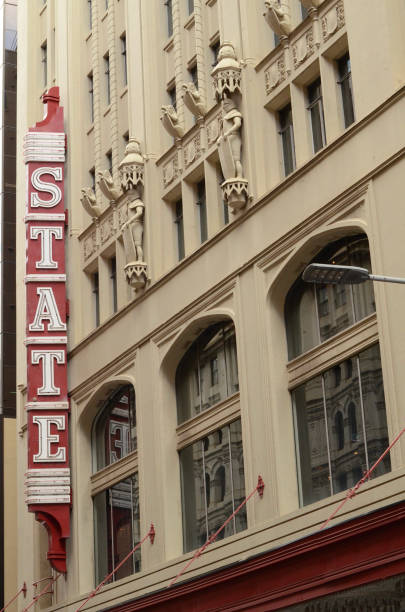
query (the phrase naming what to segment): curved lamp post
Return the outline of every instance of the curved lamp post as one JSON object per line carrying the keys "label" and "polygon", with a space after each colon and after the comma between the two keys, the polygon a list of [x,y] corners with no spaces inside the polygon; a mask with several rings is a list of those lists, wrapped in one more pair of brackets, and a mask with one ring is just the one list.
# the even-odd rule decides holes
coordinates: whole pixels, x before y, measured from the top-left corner
{"label": "curved lamp post", "polygon": [[369,280],[405,284],[405,278],[384,276],[380,275],[370,274],[367,269],[353,266],[343,266],[337,265],[312,263],[306,267],[302,275],[303,281],[324,284],[358,284]]}

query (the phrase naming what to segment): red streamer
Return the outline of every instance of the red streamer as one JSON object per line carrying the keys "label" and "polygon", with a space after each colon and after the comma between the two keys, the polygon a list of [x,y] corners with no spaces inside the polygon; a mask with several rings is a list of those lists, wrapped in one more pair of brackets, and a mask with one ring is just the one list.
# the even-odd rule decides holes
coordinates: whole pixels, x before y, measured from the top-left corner
{"label": "red streamer", "polygon": [[227,525],[248,501],[253,497],[256,492],[258,492],[260,497],[264,496],[263,495],[264,486],[265,486],[261,476],[259,475],[257,484],[255,488],[242,502],[237,508],[228,518],[218,530],[213,534],[210,537],[201,548],[197,550],[193,557],[189,560],[179,573],[172,579],[168,586],[170,588],[177,580],[204,551],[217,537],[218,535]]}
{"label": "red streamer", "polygon": [[77,608],[75,612],[80,612],[86,604],[91,599],[99,592],[104,585],[133,554],[149,537],[152,545],[155,537],[155,531],[154,527],[152,523],[148,532],[141,541],[137,543],[134,547],[109,575],[108,574],[100,584],[94,589],[83,603]]}
{"label": "red streamer", "polygon": [[361,485],[368,480],[371,474],[383,459],[390,451],[403,434],[405,432],[405,428],[403,428],[387,448],[368,471],[364,473],[363,477],[360,479],[352,489],[349,489],[345,497],[342,501],[326,521],[321,525],[320,530],[324,529],[331,521],[346,503],[350,499],[354,497]]}
{"label": "red streamer", "polygon": [[51,580],[38,595],[34,597],[32,601],[28,606],[24,608],[22,612],[26,612],[44,595],[50,593],[54,583],[58,580],[61,575],[62,574],[58,574],[56,577],[51,579]]}

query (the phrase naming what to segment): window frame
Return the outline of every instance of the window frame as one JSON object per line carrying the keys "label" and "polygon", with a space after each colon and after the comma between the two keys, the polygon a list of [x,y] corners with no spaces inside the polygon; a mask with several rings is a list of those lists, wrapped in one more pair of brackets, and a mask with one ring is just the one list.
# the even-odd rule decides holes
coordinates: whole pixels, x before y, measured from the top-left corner
{"label": "window frame", "polygon": [[[319,76],[307,85],[307,109],[309,112],[312,137],[313,153],[315,154],[326,146],[327,143],[323,103],[322,85],[320,76]],[[318,124],[321,137],[321,142],[316,141],[315,136],[317,132],[315,129],[316,123]],[[318,114],[318,118],[316,114],[316,110]],[[316,90],[319,88],[318,93]]]}
{"label": "window frame", "polygon": [[[337,82],[340,88],[341,104],[344,126],[346,129],[355,122],[355,115],[353,93],[351,65],[350,55],[348,51],[339,58],[336,61],[338,76]],[[350,68],[347,70],[347,65]]]}
{"label": "window frame", "polygon": [[295,149],[294,132],[292,111],[291,102],[289,102],[281,108],[278,112],[279,133],[281,138],[281,142],[283,155],[283,159],[284,175],[287,176],[296,170],[296,160]]}

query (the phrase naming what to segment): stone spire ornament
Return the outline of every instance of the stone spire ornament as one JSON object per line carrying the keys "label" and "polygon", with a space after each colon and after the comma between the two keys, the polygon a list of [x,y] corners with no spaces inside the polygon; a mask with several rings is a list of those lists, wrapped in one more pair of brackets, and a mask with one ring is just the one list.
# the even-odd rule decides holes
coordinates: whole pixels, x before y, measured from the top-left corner
{"label": "stone spire ornament", "polygon": [[237,58],[233,44],[228,41],[222,43],[218,55],[218,62],[211,73],[213,79],[215,94],[217,100],[222,100],[225,94],[229,96],[236,93],[241,93],[241,66]]}

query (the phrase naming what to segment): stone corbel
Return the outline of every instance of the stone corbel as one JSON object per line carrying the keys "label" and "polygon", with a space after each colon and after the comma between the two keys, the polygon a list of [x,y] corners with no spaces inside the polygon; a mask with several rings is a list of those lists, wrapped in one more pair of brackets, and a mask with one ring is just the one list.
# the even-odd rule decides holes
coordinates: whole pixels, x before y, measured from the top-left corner
{"label": "stone corbel", "polygon": [[104,195],[110,202],[118,200],[122,194],[122,189],[116,186],[112,177],[108,170],[104,170],[103,172],[101,171],[98,172],[99,179],[98,182],[100,189]]}
{"label": "stone corbel", "polygon": [[182,126],[179,121],[176,111],[172,105],[163,105],[161,108],[161,114],[160,118],[163,126],[170,135],[177,139],[181,138],[184,134],[184,130]]}
{"label": "stone corbel", "polygon": [[226,96],[230,96],[237,93],[241,94],[241,65],[237,58],[233,44],[228,41],[222,43],[218,55],[218,62],[211,73],[213,81],[216,99],[221,100]]}
{"label": "stone corbel", "polygon": [[102,210],[97,204],[96,196],[92,188],[81,188],[82,195],[81,200],[82,205],[85,210],[93,220],[97,219],[101,214]]}
{"label": "stone corbel", "polygon": [[185,105],[188,109],[195,117],[197,119],[204,117],[206,113],[206,108],[203,100],[199,91],[192,82],[186,82],[182,84],[182,97]]}
{"label": "stone corbel", "polygon": [[275,34],[279,37],[281,41],[289,36],[293,28],[290,11],[289,0],[265,0],[266,12],[264,15],[266,21]]}

